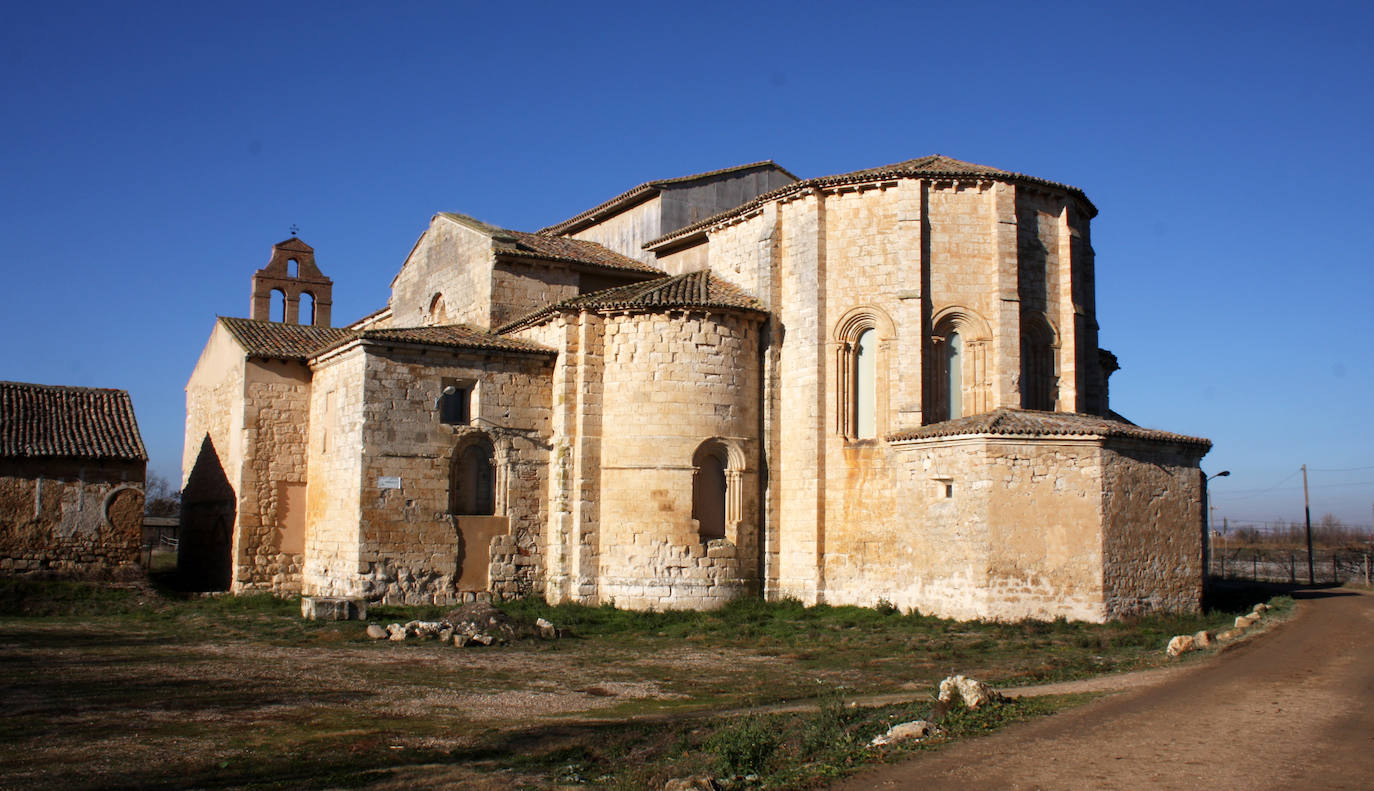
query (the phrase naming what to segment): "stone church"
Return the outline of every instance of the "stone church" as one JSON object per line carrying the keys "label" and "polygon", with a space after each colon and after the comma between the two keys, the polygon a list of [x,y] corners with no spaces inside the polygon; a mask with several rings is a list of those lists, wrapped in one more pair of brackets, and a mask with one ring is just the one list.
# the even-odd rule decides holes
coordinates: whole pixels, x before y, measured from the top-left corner
{"label": "stone church", "polygon": [[218,319],[188,384],[181,567],[207,587],[346,596],[405,603],[462,601],[484,592],[634,608],[710,608],[740,596],[793,597],[807,603],[893,605],[956,618],[1102,620],[1155,610],[1197,609],[1203,582],[1203,457],[1209,441],[1136,426],[1109,410],[1108,380],[1117,358],[1099,347],[1090,223],[1098,210],[1077,187],[940,156],[838,175],[802,180],[770,161],[645,183],[539,232],[506,230],[457,213],[436,213],[393,277],[386,307],[347,326],[330,326],[331,288],[310,247],[296,237],[275,245],[269,263],[253,275],[250,317]]}

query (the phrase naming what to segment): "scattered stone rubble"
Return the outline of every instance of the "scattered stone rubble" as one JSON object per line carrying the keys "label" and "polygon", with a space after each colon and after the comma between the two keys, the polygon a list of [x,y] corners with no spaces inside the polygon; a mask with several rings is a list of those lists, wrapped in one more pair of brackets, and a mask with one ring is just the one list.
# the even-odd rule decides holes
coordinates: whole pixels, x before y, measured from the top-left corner
{"label": "scattered stone rubble", "polygon": [[888,731],[875,737],[870,743],[871,746],[881,746],[905,740],[920,740],[936,734],[940,731],[939,726],[926,720],[917,720],[893,725]]}
{"label": "scattered stone rubble", "polygon": [[368,626],[366,632],[368,637],[375,640],[387,639],[396,642],[403,642],[410,639],[435,639],[444,644],[451,643],[457,647],[503,645],[524,637],[537,637],[549,640],[565,636],[564,632],[543,618],[538,618],[533,629],[517,622],[488,602],[476,601],[455,609],[438,620],[432,621],[413,620],[404,624],[393,623],[384,627],[375,623]]}
{"label": "scattered stone rubble", "polygon": [[947,677],[940,683],[938,701],[947,705],[953,702],[956,694],[961,697],[965,705],[971,709],[976,709],[986,704],[1002,700],[1003,696],[985,683],[960,675]]}
{"label": "scattered stone rubble", "polygon": [[1200,631],[1193,635],[1180,635],[1172,637],[1166,648],[1166,653],[1169,657],[1174,658],[1188,652],[1210,648],[1217,644],[1231,641],[1240,637],[1249,629],[1262,620],[1263,616],[1270,608],[1266,603],[1258,603],[1249,614],[1237,617],[1234,622],[1234,628],[1225,630],[1215,634],[1209,631]]}
{"label": "scattered stone rubble", "polygon": [[[961,675],[946,677],[940,684],[937,704],[931,717],[938,721],[954,705],[959,701],[972,710],[1005,699],[1002,695],[986,683]],[[896,724],[890,727],[888,731],[877,736],[870,742],[870,746],[881,746],[907,740],[920,740],[941,734],[940,725],[928,720],[916,720]]]}

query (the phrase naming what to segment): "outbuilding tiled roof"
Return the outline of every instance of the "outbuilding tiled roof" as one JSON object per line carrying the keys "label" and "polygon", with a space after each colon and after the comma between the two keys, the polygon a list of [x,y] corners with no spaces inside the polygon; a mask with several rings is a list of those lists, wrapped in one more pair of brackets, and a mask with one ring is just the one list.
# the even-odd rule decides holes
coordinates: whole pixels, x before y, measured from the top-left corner
{"label": "outbuilding tiled roof", "polygon": [[412,344],[450,348],[545,354],[556,354],[556,350],[531,342],[499,335],[468,325],[455,324],[423,327],[375,329],[363,331],[319,351],[322,352],[340,346],[356,338],[367,341]]}
{"label": "outbuilding tiled roof", "polygon": [[588,224],[601,217],[615,212],[646,199],[665,187],[759,168],[772,167],[794,179],[794,175],[779,166],[771,159],[732,167],[674,178],[651,181],[641,184],[571,218],[552,226],[541,229],[538,233],[555,235],[569,232],[581,225]]}
{"label": "outbuilding tiled roof", "polygon": [[146,461],[147,455],[136,421],[131,401],[125,390],[43,385],[0,381],[0,457],[16,458],[53,457]]}
{"label": "outbuilding tiled roof", "polygon": [[936,179],[947,178],[986,178],[1001,181],[1047,187],[1069,193],[1083,202],[1092,216],[1096,215],[1097,209],[1079,188],[1056,182],[987,166],[967,162],[940,155],[931,155],[889,165],[799,181],[763,194],[753,200],[660,237],[645,244],[646,249],[691,236],[704,229],[738,214],[744,214],[769,202],[810,188],[838,186],[888,178],[911,177]]}
{"label": "outbuilding tiled roof", "polygon": [[1127,422],[1087,414],[1016,409],[1003,407],[981,414],[963,417],[893,434],[888,437],[889,441],[980,435],[1025,436],[1091,436],[1161,441],[1210,448],[1211,440],[1141,427]]}
{"label": "outbuilding tiled roof", "polygon": [[741,310],[763,312],[763,304],[734,285],[713,276],[706,269],[598,291],[565,300],[546,307],[499,328],[497,332],[507,332],[537,323],[547,317],[561,312],[587,310],[636,310],[653,311],[678,308],[707,308]]}
{"label": "outbuilding tiled roof", "polygon": [[316,351],[348,337],[354,333],[344,328],[324,327],[252,320],[243,318],[219,317],[220,321],[250,357],[304,361],[313,355]]}

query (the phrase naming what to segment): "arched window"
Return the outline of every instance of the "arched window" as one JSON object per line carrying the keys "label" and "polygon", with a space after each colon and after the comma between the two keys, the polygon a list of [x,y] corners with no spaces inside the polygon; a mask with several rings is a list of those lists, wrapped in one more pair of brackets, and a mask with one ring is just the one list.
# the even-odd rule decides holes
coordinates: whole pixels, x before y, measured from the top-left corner
{"label": "arched window", "polygon": [[861,333],[854,345],[854,363],[853,410],[855,417],[855,436],[860,439],[868,439],[876,437],[876,365],[877,349],[876,330],[869,328]]}
{"label": "arched window", "polygon": [[962,394],[963,384],[963,343],[961,335],[956,331],[952,331],[945,337],[942,377],[948,420],[963,416]]}
{"label": "arched window", "polygon": [[895,327],[883,311],[873,306],[865,306],[849,310],[836,326],[834,338],[836,357],[835,380],[837,431],[849,439],[872,439],[886,432],[887,392],[887,373],[886,348],[895,338]]}
{"label": "arched window", "polygon": [[709,443],[699,448],[694,459],[693,496],[692,518],[698,521],[700,539],[704,542],[714,539],[726,538],[727,501],[728,491],[726,471],[728,462],[722,448]]}
{"label": "arched window", "polygon": [[489,441],[479,440],[468,445],[455,454],[452,465],[449,512],[458,515],[472,515],[489,516],[495,513],[495,493],[493,452]]}
{"label": "arched window", "polygon": [[280,289],[273,289],[271,293],[271,304],[269,316],[271,321],[280,322],[286,322],[286,296],[284,290]]}
{"label": "arched window", "polygon": [[991,408],[991,387],[988,372],[988,356],[991,336],[985,321],[970,309],[952,306],[937,313],[933,320],[933,332],[927,357],[924,420],[928,424],[981,413]]}
{"label": "arched window", "polygon": [[1050,411],[1056,409],[1058,379],[1055,362],[1054,333],[1044,318],[1039,316],[1029,316],[1023,321],[1021,335],[1021,391],[1023,408]]}
{"label": "arched window", "polygon": [[430,325],[440,325],[448,323],[447,313],[444,299],[441,293],[435,293],[432,298],[428,309],[427,320]]}
{"label": "arched window", "polygon": [[315,305],[313,293],[304,290],[300,295],[298,309],[299,323],[306,325],[315,325]]}

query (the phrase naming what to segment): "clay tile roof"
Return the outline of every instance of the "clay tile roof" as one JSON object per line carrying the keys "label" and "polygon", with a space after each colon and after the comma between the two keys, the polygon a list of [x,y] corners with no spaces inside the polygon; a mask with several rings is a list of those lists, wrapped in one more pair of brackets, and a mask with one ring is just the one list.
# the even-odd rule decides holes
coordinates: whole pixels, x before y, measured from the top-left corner
{"label": "clay tile roof", "polygon": [[678,308],[708,308],[764,312],[762,304],[735,286],[712,276],[707,269],[598,291],[572,298],[546,307],[501,327],[496,331],[502,333],[538,323],[548,317],[561,312],[587,310],[637,310],[654,311]]}
{"label": "clay tile roof", "polygon": [[772,167],[795,179],[794,175],[779,166],[771,159],[680,177],[650,181],[639,185],[569,219],[552,226],[541,229],[538,233],[552,235],[567,233],[604,215],[617,211],[651,197],[664,187],[691,182],[758,168]]}
{"label": "clay tile roof", "polygon": [[[501,336],[469,325],[454,324],[423,327],[375,329],[354,333],[354,337],[369,341],[417,344],[437,347],[543,354],[557,354],[556,350],[532,342]],[[343,346],[349,339],[333,344],[330,348]]]}
{"label": "clay tile roof", "polygon": [[505,230],[505,234],[514,241],[510,246],[498,245],[495,249],[498,255],[538,258],[544,260],[557,260],[590,265],[600,268],[641,272],[662,275],[662,270],[645,263],[624,256],[594,242],[515,231]]}
{"label": "clay tile roof", "polygon": [[893,441],[977,435],[1045,436],[1090,436],[1149,440],[1191,445],[1210,448],[1211,440],[1141,427],[1122,420],[1077,413],[1051,412],[1006,408],[999,408],[988,412],[937,423],[891,435],[886,439]]}
{"label": "clay tile roof", "polygon": [[351,335],[350,331],[344,328],[325,327],[260,321],[241,318],[220,317],[219,320],[251,357],[305,361],[317,351]]}
{"label": "clay tile roof", "polygon": [[594,242],[555,237],[506,229],[491,225],[466,215],[453,212],[440,212],[439,215],[492,237],[494,253],[507,257],[521,257],[560,261],[613,270],[639,272],[651,274],[663,274],[661,270],[637,260],[626,257]]}
{"label": "clay tile roof", "polygon": [[136,421],[131,400],[124,390],[40,385],[0,381],[0,457],[59,457],[147,461],[147,455]]}
{"label": "clay tile roof", "polygon": [[737,207],[689,225],[646,243],[644,249],[652,249],[668,242],[692,236],[711,226],[734,216],[747,213],[771,201],[812,188],[837,186],[889,178],[912,177],[937,179],[944,178],[986,178],[1001,181],[1046,187],[1067,192],[1083,202],[1092,216],[1096,215],[1097,209],[1079,188],[1056,182],[987,166],[967,162],[936,154],[874,168],[798,181],[763,194]]}

